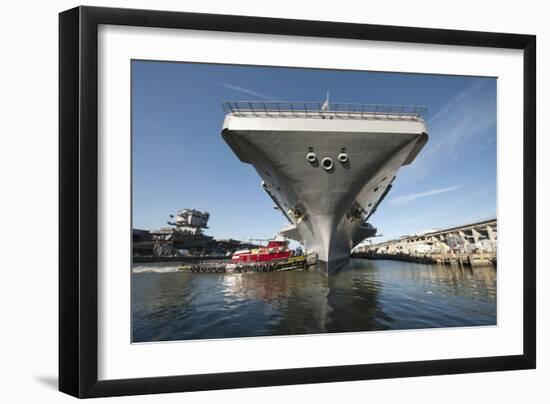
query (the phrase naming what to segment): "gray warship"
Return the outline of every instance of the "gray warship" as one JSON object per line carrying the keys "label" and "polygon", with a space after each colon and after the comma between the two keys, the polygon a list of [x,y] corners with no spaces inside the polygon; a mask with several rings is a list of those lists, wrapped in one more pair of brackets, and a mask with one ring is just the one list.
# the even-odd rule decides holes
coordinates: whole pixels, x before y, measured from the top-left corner
{"label": "gray warship", "polygon": [[252,165],[262,179],[262,187],[288,221],[279,234],[302,243],[308,253],[314,253],[330,274],[349,261],[352,248],[365,239],[374,236],[377,231],[368,221],[390,190],[399,167],[412,163],[429,138],[423,117],[426,112],[426,107],[383,105],[328,103],[328,96],[326,102],[242,101],[223,102],[225,114],[222,131],[222,137],[241,161]]}
{"label": "gray warship", "polygon": [[212,237],[204,234],[202,229],[208,229],[208,223],[210,216],[209,212],[191,208],[186,208],[178,211],[176,215],[170,215],[170,219],[166,223],[172,227],[166,227],[156,230],[150,230],[133,229],[133,254],[134,258],[138,259],[143,256],[150,257],[173,257],[182,256],[183,252],[193,255],[202,255],[213,250],[216,242]]}

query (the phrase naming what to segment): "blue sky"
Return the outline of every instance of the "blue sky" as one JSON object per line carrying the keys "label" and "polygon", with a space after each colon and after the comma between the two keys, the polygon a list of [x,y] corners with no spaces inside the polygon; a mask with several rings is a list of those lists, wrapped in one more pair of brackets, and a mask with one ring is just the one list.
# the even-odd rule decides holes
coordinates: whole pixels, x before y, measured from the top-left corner
{"label": "blue sky", "polygon": [[262,100],[323,101],[328,90],[331,102],[354,103],[370,103],[426,106],[429,112],[425,117],[431,138],[413,163],[400,169],[391,191],[370,220],[382,235],[377,241],[435,228],[441,228],[496,217],[496,79],[472,77],[242,66],[140,61],[132,61],[133,153],[133,224],[135,228],[156,229],[165,226],[169,215],[182,208],[191,207],[207,210],[211,213],[207,234],[220,238],[230,237],[240,239],[273,237],[285,221],[261,187],[259,177],[251,165],[241,163],[220,136],[224,113],[221,105],[224,100]]}

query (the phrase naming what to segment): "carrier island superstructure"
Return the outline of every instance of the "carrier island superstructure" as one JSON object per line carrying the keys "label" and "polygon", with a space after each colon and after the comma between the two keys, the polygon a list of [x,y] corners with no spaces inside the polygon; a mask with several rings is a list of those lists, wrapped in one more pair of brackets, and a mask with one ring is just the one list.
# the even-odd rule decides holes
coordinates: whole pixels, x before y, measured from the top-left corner
{"label": "carrier island superstructure", "polygon": [[351,104],[329,104],[327,99],[324,103],[296,102],[234,101],[222,103],[226,114],[221,135],[240,160],[253,166],[262,179],[262,186],[289,223],[281,229],[281,234],[302,244],[308,253],[316,253],[319,261],[326,264],[328,272],[338,269],[349,260],[351,249],[364,239],[375,235],[377,230],[367,222],[389,191],[399,168],[412,162],[429,139],[423,118],[425,107]]}

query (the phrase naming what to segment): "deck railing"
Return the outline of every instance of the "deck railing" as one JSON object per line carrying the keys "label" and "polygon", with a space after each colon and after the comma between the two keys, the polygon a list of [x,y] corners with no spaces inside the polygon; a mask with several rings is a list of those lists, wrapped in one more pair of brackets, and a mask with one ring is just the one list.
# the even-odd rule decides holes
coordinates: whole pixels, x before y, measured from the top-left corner
{"label": "deck railing", "polygon": [[423,106],[397,105],[371,104],[333,103],[319,102],[296,102],[274,101],[227,101],[222,103],[224,111],[238,117],[296,118],[341,119],[392,119],[417,120],[427,113],[427,108]]}

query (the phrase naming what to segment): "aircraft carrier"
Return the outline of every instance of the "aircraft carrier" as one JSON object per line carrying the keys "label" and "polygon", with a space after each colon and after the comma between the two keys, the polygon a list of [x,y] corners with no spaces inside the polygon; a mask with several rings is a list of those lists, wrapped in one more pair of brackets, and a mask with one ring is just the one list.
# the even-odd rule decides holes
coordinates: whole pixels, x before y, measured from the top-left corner
{"label": "aircraft carrier", "polygon": [[422,117],[426,111],[425,107],[384,105],[328,103],[328,96],[326,102],[240,101],[223,102],[226,115],[223,123],[222,136],[240,160],[253,166],[262,179],[263,188],[289,222],[279,233],[303,244],[308,253],[316,253],[319,261],[324,264],[329,273],[339,268],[349,260],[351,249],[364,239],[375,235],[377,230],[367,222],[389,191],[399,168],[412,162],[428,140],[426,125]]}

